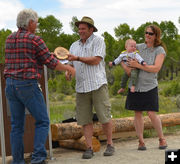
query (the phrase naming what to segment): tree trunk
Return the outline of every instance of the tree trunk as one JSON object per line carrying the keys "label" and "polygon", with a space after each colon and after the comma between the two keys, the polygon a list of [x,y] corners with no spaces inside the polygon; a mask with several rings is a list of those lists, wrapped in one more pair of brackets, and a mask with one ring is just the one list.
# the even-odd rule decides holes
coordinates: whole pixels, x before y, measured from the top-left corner
{"label": "tree trunk", "polygon": [[[69,139],[77,139],[84,135],[83,134],[82,126],[77,125],[76,121],[72,123],[67,123],[51,124],[52,140],[55,141]],[[127,118],[122,118],[112,119],[113,131],[113,133],[129,131],[133,131],[135,130],[134,125],[134,118],[132,117],[125,117]],[[165,114],[159,115],[160,118],[162,122],[162,126],[171,126],[180,125],[180,113],[171,113],[169,114]],[[93,124],[94,128],[94,130],[93,135],[96,136],[102,135],[103,133],[101,124],[98,122],[97,122]],[[144,129],[149,129],[153,128],[152,124],[148,116],[145,116],[144,119]]]}
{"label": "tree trunk", "polygon": [[173,80],[173,74],[174,70],[173,65],[170,66],[171,74],[170,80]]}
{"label": "tree trunk", "polygon": [[178,77],[178,67],[176,67],[176,77]]}
{"label": "tree trunk", "polygon": [[167,67],[166,74],[167,79],[169,76],[169,69]]}

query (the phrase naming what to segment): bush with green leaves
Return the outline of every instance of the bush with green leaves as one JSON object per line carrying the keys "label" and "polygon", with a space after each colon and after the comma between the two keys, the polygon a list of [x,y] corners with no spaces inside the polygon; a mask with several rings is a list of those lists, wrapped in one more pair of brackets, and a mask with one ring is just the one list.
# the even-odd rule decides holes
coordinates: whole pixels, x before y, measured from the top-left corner
{"label": "bush with green leaves", "polygon": [[116,66],[110,69],[110,71],[112,75],[113,79],[114,77],[114,81],[111,86],[109,83],[110,87],[109,86],[110,89],[110,94],[113,95],[117,95],[117,91],[121,88],[121,77],[123,76],[124,72],[121,66],[120,65]]}
{"label": "bush with green leaves", "polygon": [[170,81],[169,86],[167,83],[167,87],[163,89],[162,94],[165,96],[178,96],[176,95],[180,94],[180,82],[179,81],[175,81],[175,80],[171,82]]}
{"label": "bush with green leaves", "polygon": [[75,84],[74,79],[72,83],[72,81],[67,81],[65,77],[65,74],[58,74],[60,75],[55,75],[57,76],[53,79],[49,79],[48,82],[49,92],[51,93],[55,92],[60,94],[61,93],[66,94],[64,95],[69,95],[75,92],[74,90],[74,86]]}
{"label": "bush with green leaves", "polygon": [[57,82],[58,84],[57,79],[54,78],[53,80],[51,77],[48,81],[48,89],[50,93],[58,91],[57,90]]}
{"label": "bush with green leaves", "polygon": [[176,104],[179,109],[180,107],[180,94],[179,94],[176,99]]}

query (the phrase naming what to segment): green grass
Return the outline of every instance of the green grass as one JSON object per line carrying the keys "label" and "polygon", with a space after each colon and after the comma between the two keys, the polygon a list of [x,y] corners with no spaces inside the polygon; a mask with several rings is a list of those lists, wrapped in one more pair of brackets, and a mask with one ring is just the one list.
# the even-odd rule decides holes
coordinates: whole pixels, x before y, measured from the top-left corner
{"label": "green grass", "polygon": [[[73,94],[69,96],[67,96],[61,93],[51,93],[50,95],[49,93],[50,105],[50,115],[51,123],[61,122],[63,120],[75,116],[75,105],[76,107],[75,100],[75,94]],[[160,81],[159,84],[159,110],[158,114],[163,114],[167,113],[180,112],[180,108],[177,107],[176,102],[176,98],[177,96],[166,97],[163,93],[163,91],[167,88],[172,85],[173,81]],[[122,95],[111,96],[110,98],[111,106],[111,110],[113,118],[132,117],[134,116],[134,111],[127,110],[125,109],[125,105],[126,95]],[[143,115],[147,115],[145,111]],[[175,79],[176,81],[180,79]]]}
{"label": "green grass", "polygon": [[72,117],[76,116],[75,115],[75,98],[70,96],[66,96],[62,101],[50,101],[50,117],[51,123],[55,123],[60,122],[65,119]]}
{"label": "green grass", "polygon": [[[165,136],[168,135],[170,135],[175,134],[180,132],[180,125],[175,125],[177,126],[167,127],[163,127],[163,132]],[[145,137],[143,138],[157,137],[157,131],[156,133],[155,129],[147,129],[149,130],[144,130],[143,136]]]}
{"label": "green grass", "polygon": [[[60,101],[50,101],[50,118],[52,123],[59,122],[65,119],[76,116],[75,115],[75,97],[67,96],[62,100]],[[119,95],[111,98],[110,97],[111,106],[111,110],[113,118],[132,117],[134,116],[134,111],[126,110],[125,108],[125,104],[126,96]],[[159,97],[159,104],[160,108],[158,114],[163,114],[167,113],[180,112],[180,111],[179,107],[178,109],[176,103],[176,98],[174,97],[165,97],[161,95]],[[147,115],[145,111],[143,115]]]}

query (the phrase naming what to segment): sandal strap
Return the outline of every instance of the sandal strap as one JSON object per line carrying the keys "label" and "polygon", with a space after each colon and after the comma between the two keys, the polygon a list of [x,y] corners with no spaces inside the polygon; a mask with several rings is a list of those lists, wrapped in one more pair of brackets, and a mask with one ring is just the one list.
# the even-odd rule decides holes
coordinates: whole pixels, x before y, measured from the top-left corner
{"label": "sandal strap", "polygon": [[145,143],[139,140],[139,146],[145,146]]}
{"label": "sandal strap", "polygon": [[143,144],[145,143],[139,140],[140,145],[141,144]]}
{"label": "sandal strap", "polygon": [[159,138],[159,140],[160,142],[165,140],[165,138]]}

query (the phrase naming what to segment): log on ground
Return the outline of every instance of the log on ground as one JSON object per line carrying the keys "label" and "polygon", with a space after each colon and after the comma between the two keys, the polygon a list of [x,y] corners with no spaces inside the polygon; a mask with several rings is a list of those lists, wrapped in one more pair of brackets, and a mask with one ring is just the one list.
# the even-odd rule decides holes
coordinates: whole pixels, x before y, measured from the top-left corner
{"label": "log on ground", "polygon": [[[79,139],[73,139],[63,140],[59,140],[59,143],[60,147],[73,149],[82,150],[86,150],[87,148],[85,140],[85,137],[83,136]],[[93,149],[94,152],[98,152],[100,150],[101,144],[100,146],[100,141],[95,137],[93,135],[92,139],[92,143]]]}
{"label": "log on ground", "polygon": [[[55,141],[69,139],[77,139],[83,136],[83,133],[82,126],[77,125],[76,121],[72,123],[67,123],[51,124],[52,136],[52,140]],[[133,131],[135,130],[134,125],[134,117],[125,117],[127,118],[122,118],[112,119],[113,133],[129,131]],[[168,114],[162,114],[158,116],[160,117],[162,124],[162,126],[171,126],[180,125],[180,113],[170,113]],[[94,126],[94,131],[93,136],[103,135],[103,132],[101,124],[102,123],[96,122],[92,125]],[[152,124],[148,116],[145,116],[144,119],[144,129],[149,129],[153,128]]]}

